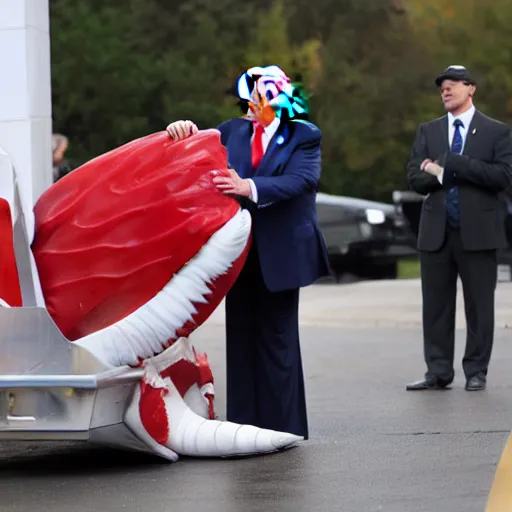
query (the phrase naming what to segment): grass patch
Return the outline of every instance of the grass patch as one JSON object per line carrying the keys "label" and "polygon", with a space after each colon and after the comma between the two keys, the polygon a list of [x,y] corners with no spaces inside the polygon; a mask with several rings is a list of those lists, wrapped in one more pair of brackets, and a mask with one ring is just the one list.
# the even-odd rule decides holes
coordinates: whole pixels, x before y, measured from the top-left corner
{"label": "grass patch", "polygon": [[419,259],[408,259],[406,260],[400,260],[398,263],[398,279],[403,279],[420,278],[420,264]]}

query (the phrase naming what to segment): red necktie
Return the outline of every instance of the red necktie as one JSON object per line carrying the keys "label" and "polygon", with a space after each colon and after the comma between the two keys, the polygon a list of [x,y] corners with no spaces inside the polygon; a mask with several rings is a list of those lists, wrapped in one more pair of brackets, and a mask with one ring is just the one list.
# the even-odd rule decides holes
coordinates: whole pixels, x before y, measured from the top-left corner
{"label": "red necktie", "polygon": [[264,131],[264,127],[259,123],[254,123],[254,138],[252,144],[252,163],[253,169],[256,169],[259,165],[262,159],[264,154],[262,138]]}

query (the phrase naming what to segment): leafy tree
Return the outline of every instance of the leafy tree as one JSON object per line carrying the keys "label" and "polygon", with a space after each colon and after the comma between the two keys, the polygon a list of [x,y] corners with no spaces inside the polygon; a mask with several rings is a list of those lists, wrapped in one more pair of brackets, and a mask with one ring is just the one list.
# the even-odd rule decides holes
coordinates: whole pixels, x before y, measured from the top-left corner
{"label": "leafy tree", "polygon": [[389,201],[393,189],[407,187],[404,168],[418,123],[444,114],[433,77],[450,64],[466,64],[478,78],[477,107],[488,114],[508,122],[512,121],[512,73],[510,68],[512,12],[509,0],[273,0],[61,0],[50,1],[51,21],[53,110],[54,130],[70,136],[69,156],[76,165],[135,138],[163,129],[170,121],[181,118],[192,119],[202,128],[212,127],[239,113],[234,96],[226,94],[240,73],[253,65],[279,64],[293,78],[300,77],[310,95],[312,120],[323,130],[323,171],[321,187],[324,191]]}
{"label": "leafy tree", "polygon": [[322,185],[327,192],[389,200],[392,189],[405,186],[404,164],[409,152],[415,128],[411,113],[418,82],[417,48],[406,17],[392,5],[370,0],[357,0],[346,6],[345,11],[333,20],[329,39],[325,41],[322,53],[322,79],[314,103],[316,117],[324,133],[324,169]]}
{"label": "leafy tree", "polygon": [[[475,100],[479,108],[489,115],[510,123],[512,119],[512,76],[510,58],[512,51],[512,39],[509,35],[512,24],[512,7],[509,0],[424,0],[412,0],[409,4],[409,14],[416,38],[422,41],[429,50],[430,56],[428,67],[431,78],[451,64],[459,64],[467,66],[476,77],[478,84]],[[418,102],[425,106],[430,105],[430,110],[439,113],[440,105],[436,110],[432,106],[432,100],[424,97]]]}
{"label": "leafy tree", "polygon": [[133,20],[125,10],[81,0],[56,0],[51,5],[52,83],[54,131],[59,131],[69,135],[71,139],[70,153],[73,160],[79,162],[108,150],[149,131],[154,94],[158,86],[151,60],[144,58],[144,54],[137,49],[137,39],[131,35]]}

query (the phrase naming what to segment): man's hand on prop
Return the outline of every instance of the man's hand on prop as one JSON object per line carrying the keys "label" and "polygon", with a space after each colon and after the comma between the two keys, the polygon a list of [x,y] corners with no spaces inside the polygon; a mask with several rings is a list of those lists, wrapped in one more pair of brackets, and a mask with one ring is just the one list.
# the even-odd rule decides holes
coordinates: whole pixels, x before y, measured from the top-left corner
{"label": "man's hand on prop", "polygon": [[227,195],[237,195],[251,198],[251,189],[249,180],[240,178],[234,169],[228,169],[229,177],[221,176],[215,176],[216,171],[213,171],[214,179],[213,177],[213,182],[221,192]]}
{"label": "man's hand on prop", "polygon": [[185,121],[181,120],[172,123],[168,125],[166,129],[170,136],[174,140],[181,140],[198,132],[198,127],[191,121],[187,120]]}

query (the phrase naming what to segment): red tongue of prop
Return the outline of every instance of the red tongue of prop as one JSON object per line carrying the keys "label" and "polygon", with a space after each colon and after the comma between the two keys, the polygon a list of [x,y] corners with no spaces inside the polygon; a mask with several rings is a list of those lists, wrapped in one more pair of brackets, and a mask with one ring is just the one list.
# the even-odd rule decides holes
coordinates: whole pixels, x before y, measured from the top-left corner
{"label": "red tongue of prop", "polygon": [[[36,232],[33,248],[48,311],[65,336],[73,340],[112,324],[136,310],[157,294],[178,270],[194,256],[215,232],[237,213],[239,205],[236,201],[221,194],[212,183],[211,170],[217,170],[228,176],[226,152],[220,141],[220,133],[215,130],[206,130],[184,141],[173,142],[165,132],[153,134],[120,147],[87,163],[58,182],[45,192],[35,206]],[[222,299],[239,273],[244,254],[218,287],[220,296],[213,296],[205,308],[207,316]]]}

